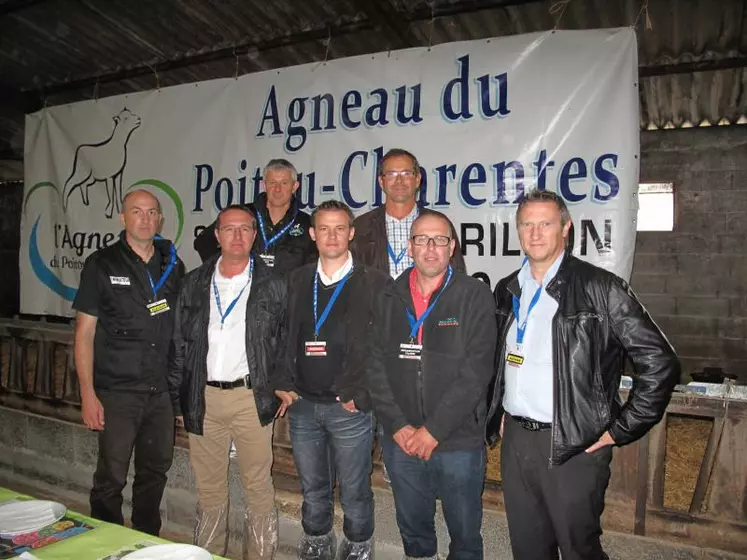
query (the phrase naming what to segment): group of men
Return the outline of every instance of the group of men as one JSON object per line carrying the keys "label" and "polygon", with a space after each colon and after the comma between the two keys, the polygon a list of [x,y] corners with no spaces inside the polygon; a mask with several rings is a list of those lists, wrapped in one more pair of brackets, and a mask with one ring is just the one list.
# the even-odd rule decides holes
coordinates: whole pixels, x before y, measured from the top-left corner
{"label": "group of men", "polygon": [[[99,433],[99,457],[91,495],[92,516],[122,524],[122,493],[134,449],[132,527],[157,536],[161,525],[159,507],[172,459],[175,422],[186,429],[199,503],[193,542],[221,555],[227,551],[229,446],[235,444],[245,503],[244,558],[272,559],[278,547],[278,520],[271,472],[273,419],[288,414],[293,455],[303,490],[301,559],[372,560],[374,553],[374,503],[371,481],[373,435],[377,432],[396,505],[396,518],[407,559],[436,559],[435,508],[440,499],[450,538],[450,560],[482,559],[482,498],[487,444],[502,439],[501,470],[512,549],[516,559],[602,559],[601,520],[613,446],[631,443],[660,420],[681,371],[673,349],[622,279],[572,256],[567,249],[571,220],[563,199],[547,191],[529,191],[518,204],[516,224],[525,259],[522,268],[500,282],[492,295],[487,285],[467,275],[454,226],[445,215],[416,204],[422,173],[414,154],[394,148],[379,162],[378,181],[387,198],[384,205],[357,218],[343,202],[324,201],[309,215],[298,209],[296,169],[285,159],[270,160],[263,173],[264,191],[253,204],[227,206],[194,242],[204,264],[187,274],[172,244],[157,235],[163,218],[158,200],[147,191],[133,191],[124,198],[120,241],[88,257],[76,299],[75,361],[80,380],[83,422]],[[620,402],[618,387],[626,355],[634,366],[635,384],[626,403]],[[344,517],[342,542],[338,546],[333,526],[336,485]]]}

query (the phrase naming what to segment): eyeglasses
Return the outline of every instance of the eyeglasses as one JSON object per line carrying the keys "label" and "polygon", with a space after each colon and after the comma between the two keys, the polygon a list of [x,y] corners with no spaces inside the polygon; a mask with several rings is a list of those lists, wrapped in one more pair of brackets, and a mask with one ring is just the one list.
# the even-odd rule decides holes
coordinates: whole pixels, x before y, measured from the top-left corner
{"label": "eyeglasses", "polygon": [[226,226],[219,228],[219,231],[224,234],[231,236],[238,232],[241,236],[248,235],[255,230],[252,226],[244,225],[242,226]]}
{"label": "eyeglasses", "polygon": [[428,246],[432,241],[435,246],[439,247],[443,247],[448,246],[452,238],[448,236],[439,235],[432,237],[425,235],[415,235],[411,237],[412,243],[417,246]]}
{"label": "eyeglasses", "polygon": [[395,182],[398,176],[403,180],[407,180],[415,177],[416,175],[415,170],[399,170],[401,171],[393,170],[388,170],[381,174],[385,181],[390,182]]}

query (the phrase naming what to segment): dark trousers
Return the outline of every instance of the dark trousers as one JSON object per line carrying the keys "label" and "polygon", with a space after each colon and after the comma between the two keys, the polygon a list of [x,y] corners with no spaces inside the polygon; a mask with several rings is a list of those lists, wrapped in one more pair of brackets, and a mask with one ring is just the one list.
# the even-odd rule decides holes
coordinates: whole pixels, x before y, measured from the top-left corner
{"label": "dark trousers", "polygon": [[302,509],[302,525],[306,534],[313,536],[325,535],[331,531],[333,524],[335,479],[339,481],[340,500],[344,514],[343,533],[350,542],[362,542],[371,539],[374,529],[374,502],[370,479],[372,467],[371,451],[373,434],[371,413],[359,412],[351,413],[344,409],[340,403],[317,403],[301,398],[289,410],[291,439],[295,463],[301,481],[304,499]]}
{"label": "dark trousers", "polygon": [[559,550],[563,560],[598,560],[608,558],[601,548],[600,537],[602,532],[600,519],[604,508],[604,496],[609,481],[612,447],[606,447],[589,454],[582,452],[561,465],[549,467],[551,431],[530,432],[506,415],[501,451],[501,469],[506,512],[514,560],[557,560]]}
{"label": "dark trousers", "polygon": [[390,479],[395,501],[396,517],[406,556],[414,558],[433,557],[437,554],[437,542],[434,519],[436,508],[436,499],[440,498],[450,538],[448,560],[483,560],[483,543],[481,534],[482,514],[482,494],[484,482],[486,456],[484,446],[477,449],[440,452],[436,449],[428,462],[407,454],[395,443],[390,435],[384,435],[382,442],[385,463]]}
{"label": "dark trousers", "polygon": [[132,525],[135,530],[158,536],[161,527],[160,504],[167,480],[166,474],[172,463],[174,440],[174,415],[169,393],[141,394],[108,391],[96,391],[104,409],[104,429],[99,434],[98,461],[90,497],[91,513],[92,517],[123,526],[122,503],[122,491],[126,483],[130,460],[134,451],[135,474],[132,491]]}

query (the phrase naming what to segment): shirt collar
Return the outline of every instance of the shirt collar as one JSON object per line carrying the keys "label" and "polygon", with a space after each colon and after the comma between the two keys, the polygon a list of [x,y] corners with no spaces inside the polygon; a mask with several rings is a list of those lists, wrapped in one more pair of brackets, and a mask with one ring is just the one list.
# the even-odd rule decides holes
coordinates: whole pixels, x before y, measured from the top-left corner
{"label": "shirt collar", "polygon": [[352,270],[353,266],[353,260],[351,252],[348,250],[348,257],[344,265],[329,277],[323,271],[320,258],[318,261],[317,268],[317,272],[323,285],[328,286],[338,282]]}
{"label": "shirt collar", "polygon": [[[530,265],[527,258],[523,263],[518,276],[520,286],[523,289],[527,281],[531,281],[534,285],[538,285],[538,284],[531,274]],[[542,286],[546,287],[555,276],[557,273],[565,255],[565,250],[553,263],[546,273],[542,282]]]}
{"label": "shirt collar", "polygon": [[221,274],[219,266],[222,260],[222,255],[217,261],[215,267],[215,275],[216,281],[231,282],[237,280],[241,280],[244,282],[248,282],[250,274],[249,271],[251,259],[241,273],[237,275],[230,278],[226,278]]}
{"label": "shirt collar", "polygon": [[398,223],[413,221],[417,217],[418,213],[418,207],[416,203],[413,207],[410,213],[401,219],[401,220],[394,217],[385,212],[387,222]]}

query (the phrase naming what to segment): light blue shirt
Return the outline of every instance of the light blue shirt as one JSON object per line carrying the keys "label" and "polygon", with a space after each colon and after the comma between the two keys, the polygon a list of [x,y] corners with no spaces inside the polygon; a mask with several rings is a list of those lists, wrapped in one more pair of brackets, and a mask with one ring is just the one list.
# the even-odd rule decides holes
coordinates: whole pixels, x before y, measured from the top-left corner
{"label": "light blue shirt", "polygon": [[[553,360],[552,321],[558,309],[558,303],[546,293],[545,288],[556,274],[565,255],[561,254],[547,271],[543,279],[541,294],[528,319],[521,349],[517,344],[517,319],[513,321],[508,333],[506,343],[506,352],[515,352],[524,357],[522,366],[515,367],[506,362],[505,366],[505,390],[503,400],[504,409],[511,415],[526,417],[542,422],[552,423],[553,415]],[[529,263],[525,261],[517,277],[521,288],[520,307],[520,324],[525,321],[531,300],[540,286],[531,275]]]}

